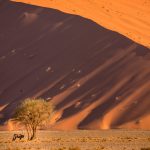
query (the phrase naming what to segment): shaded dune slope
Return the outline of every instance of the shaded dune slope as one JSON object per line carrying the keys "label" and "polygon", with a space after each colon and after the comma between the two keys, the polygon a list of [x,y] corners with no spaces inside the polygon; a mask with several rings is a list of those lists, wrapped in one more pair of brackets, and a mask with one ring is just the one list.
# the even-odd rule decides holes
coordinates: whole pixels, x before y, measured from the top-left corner
{"label": "shaded dune slope", "polygon": [[22,2],[40,6],[51,8],[53,8],[66,12],[66,13],[77,14],[86,18],[92,19],[94,21],[100,25],[111,30],[116,31],[137,42],[150,48],[150,1],[148,0],[112,0],[114,1],[106,0],[37,0],[12,0],[15,1]]}
{"label": "shaded dune slope", "polygon": [[16,106],[26,97],[42,97],[52,102],[56,105],[57,113],[54,118],[54,124],[53,128],[58,129],[92,129],[125,128],[141,128],[146,129],[150,127],[150,75],[150,52],[148,48],[136,43],[122,35],[104,28],[90,20],[76,15],[72,15],[61,12],[57,10],[44,8],[20,3],[9,2],[4,1],[0,7],[0,32],[0,108],[1,124],[11,117]]}

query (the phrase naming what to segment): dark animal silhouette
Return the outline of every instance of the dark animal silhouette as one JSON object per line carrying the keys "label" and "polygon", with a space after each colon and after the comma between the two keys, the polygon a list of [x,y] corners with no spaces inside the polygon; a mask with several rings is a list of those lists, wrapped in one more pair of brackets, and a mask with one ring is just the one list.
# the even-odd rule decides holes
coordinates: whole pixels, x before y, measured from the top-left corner
{"label": "dark animal silhouette", "polygon": [[25,137],[24,136],[23,134],[14,134],[13,137],[12,141],[15,141],[18,137],[20,140]]}

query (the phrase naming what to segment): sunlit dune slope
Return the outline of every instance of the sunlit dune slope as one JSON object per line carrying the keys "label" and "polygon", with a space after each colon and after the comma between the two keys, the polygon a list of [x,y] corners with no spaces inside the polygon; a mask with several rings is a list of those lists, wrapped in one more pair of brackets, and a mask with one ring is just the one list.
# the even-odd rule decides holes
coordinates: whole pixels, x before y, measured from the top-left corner
{"label": "sunlit dune slope", "polygon": [[[57,112],[52,120],[54,124],[52,128],[65,130],[74,129],[94,129],[125,128],[135,128],[150,129],[150,50],[143,46],[118,33],[107,29],[92,21],[82,17],[65,13],[57,10],[35,6],[27,4],[4,1],[0,7],[0,21],[0,110],[1,124],[8,120],[12,115],[17,105],[26,97],[42,97],[55,104]],[[13,125],[9,123],[12,129]]]}
{"label": "sunlit dune slope", "polygon": [[60,10],[68,13],[80,15],[87,18],[91,19],[101,25],[107,28],[120,33],[135,41],[144,45],[150,47],[150,0],[15,0],[15,1],[27,3],[36,5],[41,6],[58,9]]}

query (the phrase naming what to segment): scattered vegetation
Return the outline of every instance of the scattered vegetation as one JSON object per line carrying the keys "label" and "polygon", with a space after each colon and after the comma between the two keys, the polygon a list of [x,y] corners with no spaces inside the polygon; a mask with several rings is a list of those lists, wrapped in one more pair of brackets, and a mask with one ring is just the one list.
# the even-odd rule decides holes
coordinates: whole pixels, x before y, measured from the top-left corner
{"label": "scattered vegetation", "polygon": [[[150,150],[150,143],[147,139],[149,138],[150,131],[132,131],[120,130],[94,131],[79,130],[71,131],[51,131],[47,130],[45,131],[39,130],[37,133],[37,137],[39,137],[35,140],[25,140],[27,139],[12,141],[12,136],[15,134],[13,133],[18,134],[22,133],[19,131],[1,131],[0,134],[0,150],[113,150]],[[131,139],[130,143],[127,141]]]}

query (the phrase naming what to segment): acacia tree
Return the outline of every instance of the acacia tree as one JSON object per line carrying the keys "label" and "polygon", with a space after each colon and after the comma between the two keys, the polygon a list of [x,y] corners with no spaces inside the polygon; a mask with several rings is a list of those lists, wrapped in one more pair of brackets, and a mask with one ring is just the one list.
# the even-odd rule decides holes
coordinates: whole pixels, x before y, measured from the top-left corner
{"label": "acacia tree", "polygon": [[50,119],[54,111],[54,107],[51,102],[47,102],[43,99],[33,99],[27,98],[29,99],[25,99],[18,107],[15,112],[14,116],[14,120],[20,123],[25,126],[27,132],[28,138],[28,140],[32,140],[36,138],[36,132],[38,127],[42,125],[45,125]]}

